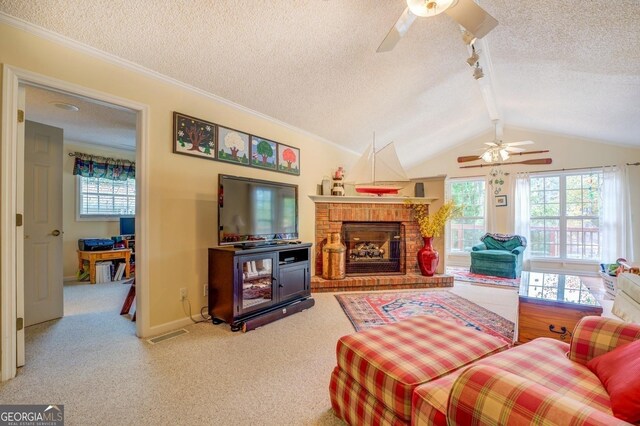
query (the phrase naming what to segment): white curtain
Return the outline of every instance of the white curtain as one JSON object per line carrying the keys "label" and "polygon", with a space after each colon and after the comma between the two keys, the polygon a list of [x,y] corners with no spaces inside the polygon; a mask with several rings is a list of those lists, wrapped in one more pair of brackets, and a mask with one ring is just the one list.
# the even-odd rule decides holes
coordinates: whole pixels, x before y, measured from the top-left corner
{"label": "white curtain", "polygon": [[530,178],[528,173],[518,173],[515,178],[514,201],[514,230],[515,234],[525,237],[527,241],[527,247],[523,254],[523,270],[530,270],[531,245],[530,224]]}
{"label": "white curtain", "polygon": [[601,188],[600,223],[600,259],[606,263],[612,263],[619,258],[624,258],[630,261],[634,260],[631,218],[629,175],[628,166],[624,165],[603,168],[603,180]]}
{"label": "white curtain", "polygon": [[486,232],[495,233],[497,232],[495,199],[494,189],[490,182],[494,178],[490,173],[485,180],[485,224]]}

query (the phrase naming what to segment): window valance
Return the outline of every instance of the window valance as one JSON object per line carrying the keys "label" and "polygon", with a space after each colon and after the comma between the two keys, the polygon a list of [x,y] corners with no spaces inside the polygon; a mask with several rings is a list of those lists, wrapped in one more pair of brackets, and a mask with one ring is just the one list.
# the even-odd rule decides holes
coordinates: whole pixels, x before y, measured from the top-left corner
{"label": "window valance", "polygon": [[123,181],[129,179],[135,179],[135,163],[125,159],[117,159],[81,153],[78,152],[68,154],[75,157],[73,175],[79,175],[85,177],[93,177],[114,180],[119,180]]}

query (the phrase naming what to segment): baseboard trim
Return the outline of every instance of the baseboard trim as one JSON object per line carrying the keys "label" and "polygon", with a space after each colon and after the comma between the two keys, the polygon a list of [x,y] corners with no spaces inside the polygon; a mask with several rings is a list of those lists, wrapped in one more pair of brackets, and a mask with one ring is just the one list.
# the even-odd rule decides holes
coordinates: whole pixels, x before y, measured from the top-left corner
{"label": "baseboard trim", "polygon": [[[190,317],[185,317],[180,319],[162,324],[155,326],[150,327],[149,332],[150,333],[139,336],[141,338],[146,338],[162,334],[185,327],[194,324]],[[194,317],[197,322],[200,319]]]}

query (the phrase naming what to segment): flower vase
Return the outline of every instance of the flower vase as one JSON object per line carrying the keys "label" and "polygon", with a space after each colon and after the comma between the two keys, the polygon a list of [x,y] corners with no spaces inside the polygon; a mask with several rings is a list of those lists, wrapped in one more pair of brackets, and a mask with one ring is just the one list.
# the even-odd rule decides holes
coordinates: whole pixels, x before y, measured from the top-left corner
{"label": "flower vase", "polygon": [[439,255],[437,251],[433,249],[432,245],[432,241],[433,237],[423,237],[424,245],[418,252],[417,255],[418,264],[422,275],[431,277],[435,274],[439,261]]}

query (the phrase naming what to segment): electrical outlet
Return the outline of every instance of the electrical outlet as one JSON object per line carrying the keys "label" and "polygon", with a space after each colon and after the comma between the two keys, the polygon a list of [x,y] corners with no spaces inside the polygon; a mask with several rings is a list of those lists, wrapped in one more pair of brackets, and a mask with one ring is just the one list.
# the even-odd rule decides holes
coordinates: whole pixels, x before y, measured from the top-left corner
{"label": "electrical outlet", "polygon": [[208,295],[208,284],[204,284],[203,287],[203,293],[204,297],[207,297]]}
{"label": "electrical outlet", "polygon": [[182,301],[186,299],[187,299],[187,288],[180,288],[180,300]]}

